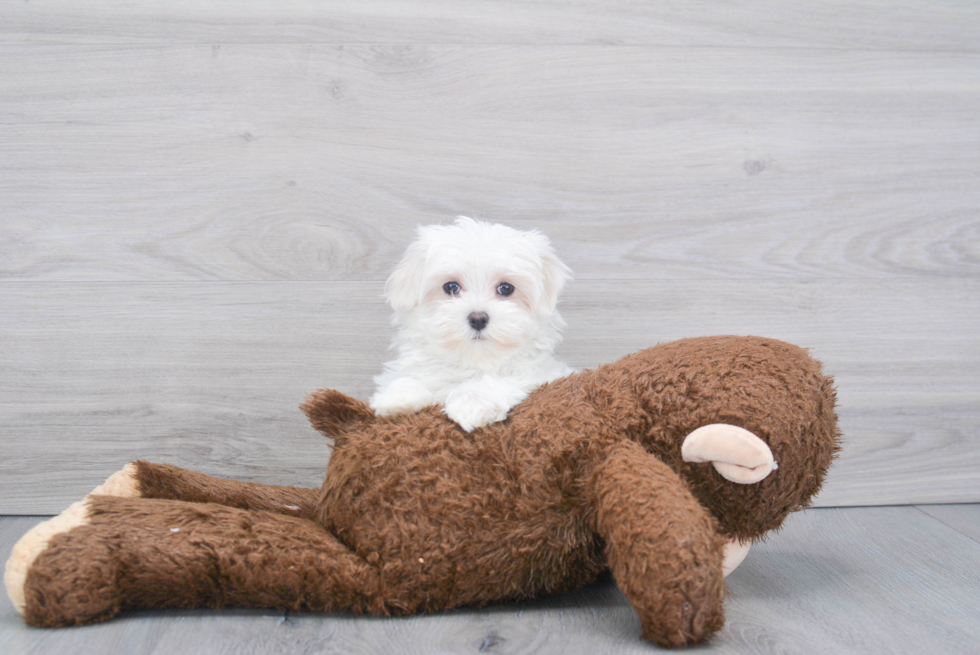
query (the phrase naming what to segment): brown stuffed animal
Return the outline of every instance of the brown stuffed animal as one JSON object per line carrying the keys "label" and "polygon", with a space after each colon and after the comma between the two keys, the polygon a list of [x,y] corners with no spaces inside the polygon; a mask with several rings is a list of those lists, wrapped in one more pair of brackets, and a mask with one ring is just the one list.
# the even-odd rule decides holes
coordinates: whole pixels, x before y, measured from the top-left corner
{"label": "brown stuffed animal", "polygon": [[800,347],[762,338],[716,337],[683,340],[650,348],[612,363],[547,384],[514,409],[507,420],[467,434],[435,407],[391,418],[376,418],[366,404],[335,391],[318,391],[302,406],[315,428],[336,441],[322,489],[283,487],[218,479],[170,466],[135,461],[62,514],[34,528],[15,546],[5,575],[8,592],[25,621],[36,626],[62,626],[103,620],[127,608],[225,606],[402,614],[518,599],[569,590],[589,582],[607,566],[641,619],[644,636],[667,647],[702,641],[723,626],[723,566],[734,566],[751,541],[780,526],[788,513],[805,507],[819,487],[839,445],[832,382]]}

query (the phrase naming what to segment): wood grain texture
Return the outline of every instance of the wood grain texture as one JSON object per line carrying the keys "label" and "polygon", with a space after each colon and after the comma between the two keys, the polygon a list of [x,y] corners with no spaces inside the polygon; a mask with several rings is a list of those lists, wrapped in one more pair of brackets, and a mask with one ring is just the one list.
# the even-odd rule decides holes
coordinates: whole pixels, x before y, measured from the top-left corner
{"label": "wood grain texture", "polygon": [[364,280],[385,278],[418,223],[441,222],[463,213],[547,232],[580,279],[650,278],[980,276],[980,54],[628,47],[376,45],[372,46],[209,46],[7,47],[0,50],[0,103],[5,155],[0,162],[0,280]]}
{"label": "wood grain texture", "polygon": [[[754,546],[743,565],[727,579],[726,626],[706,649],[720,654],[916,652],[974,653],[980,645],[980,577],[980,544],[911,507],[810,510],[790,517],[785,528],[762,544]],[[653,653],[659,649],[641,640],[637,617],[609,577],[577,591],[532,601],[403,618],[356,617],[340,614],[288,614],[258,611],[205,611],[135,612],[100,625],[58,630],[41,630],[24,627],[5,594],[0,595],[0,650],[9,655],[45,655],[69,652],[85,655],[112,652],[214,654],[379,653]],[[39,518],[0,518],[0,552],[6,554],[15,541]],[[949,506],[951,514],[974,516],[978,505]]]}
{"label": "wood grain texture", "polygon": [[[329,386],[365,399],[386,355],[391,333],[379,283],[10,283],[0,284],[0,306],[7,308],[0,330],[5,355],[0,363],[0,433],[6,449],[0,464],[0,511],[5,513],[58,512],[129,460],[140,458],[168,462],[214,474],[257,481],[317,486],[321,482],[328,449],[296,408],[307,392]],[[828,280],[824,281],[734,280],[575,282],[562,305],[570,326],[558,353],[576,367],[591,367],[663,341],[710,334],[761,334],[807,346],[836,378],[845,448],[817,502],[822,506],[977,501],[980,490],[980,445],[975,427],[980,421],[980,335],[964,331],[980,310],[980,282],[973,280]]]}
{"label": "wood grain texture", "polygon": [[577,366],[592,366],[659,341],[712,333],[761,334],[809,345],[838,379],[846,448],[818,501],[822,505],[980,501],[980,288],[980,6],[969,2],[859,2],[787,3],[473,1],[286,2],[48,2],[0,3],[0,440],[0,512],[57,512],[130,458],[146,457],[245,479],[317,485],[327,449],[294,408],[308,390],[327,385],[365,398],[391,337],[379,289],[418,224],[470,215],[546,232],[577,275],[564,310],[570,325],[561,355]]}
{"label": "wood grain texture", "polygon": [[977,50],[980,14],[974,2],[925,3],[912,1],[863,0],[859,3],[836,0],[804,5],[770,0],[749,3],[689,2],[646,3],[641,0],[566,1],[479,0],[462,3],[445,0],[378,1],[338,0],[284,0],[274,3],[215,0],[204,4],[182,0],[162,0],[128,3],[121,0],[103,0],[95,12],[88,4],[63,0],[4,4],[0,9],[0,44],[27,43],[129,43],[186,42],[277,43],[283,42],[404,43],[506,43],[647,44],[685,46],[769,46]]}
{"label": "wood grain texture", "polygon": [[743,646],[754,644],[761,652],[886,652],[905,653],[946,651],[967,654],[980,649],[980,613],[977,595],[980,588],[980,552],[975,541],[908,507],[810,511],[789,521],[786,529],[770,539],[761,558],[754,548],[742,566],[730,578],[728,608],[738,607],[746,620],[730,623],[726,635],[736,636]]}

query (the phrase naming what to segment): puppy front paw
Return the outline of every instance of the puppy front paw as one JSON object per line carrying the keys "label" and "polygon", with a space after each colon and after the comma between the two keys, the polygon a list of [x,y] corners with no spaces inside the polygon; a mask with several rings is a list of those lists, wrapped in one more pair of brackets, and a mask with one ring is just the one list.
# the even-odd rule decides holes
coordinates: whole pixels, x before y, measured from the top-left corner
{"label": "puppy front paw", "polygon": [[389,385],[375,393],[369,404],[378,416],[389,416],[404,413],[414,412],[435,403],[434,397],[431,391],[420,382],[412,378],[405,377],[395,379]]}
{"label": "puppy front paw", "polygon": [[444,410],[448,417],[458,424],[467,432],[505,419],[511,406],[500,403],[495,400],[471,391],[457,390],[450,393],[447,398]]}

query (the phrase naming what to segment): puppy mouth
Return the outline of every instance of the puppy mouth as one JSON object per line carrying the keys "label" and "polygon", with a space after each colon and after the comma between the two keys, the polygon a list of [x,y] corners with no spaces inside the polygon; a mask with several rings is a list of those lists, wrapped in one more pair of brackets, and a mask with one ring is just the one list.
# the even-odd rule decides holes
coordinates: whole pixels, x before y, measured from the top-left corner
{"label": "puppy mouth", "polygon": [[466,340],[471,343],[492,344],[498,344],[499,340],[498,336],[489,334],[487,330],[470,330],[468,338]]}

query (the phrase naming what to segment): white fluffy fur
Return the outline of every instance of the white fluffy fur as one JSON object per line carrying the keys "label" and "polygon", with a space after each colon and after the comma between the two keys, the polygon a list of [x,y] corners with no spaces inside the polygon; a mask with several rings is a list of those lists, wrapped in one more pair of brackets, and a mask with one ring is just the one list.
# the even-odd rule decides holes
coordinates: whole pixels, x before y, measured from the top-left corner
{"label": "white fluffy fur", "polygon": [[[394,323],[398,330],[393,346],[398,355],[375,380],[378,388],[369,404],[380,416],[413,411],[432,404],[444,404],[446,414],[467,431],[504,419],[509,411],[537,386],[572,373],[572,369],[552,356],[565,324],[555,306],[564,285],[570,278],[570,270],[556,257],[546,237],[535,231],[521,231],[460,216],[453,225],[423,226],[386,284],[386,297],[395,312]],[[474,312],[483,312],[490,318],[485,328],[477,332],[467,319]],[[504,281],[515,287],[511,296],[503,296],[496,290]],[[448,282],[457,282],[461,290],[455,295],[447,294],[442,287]]]}

